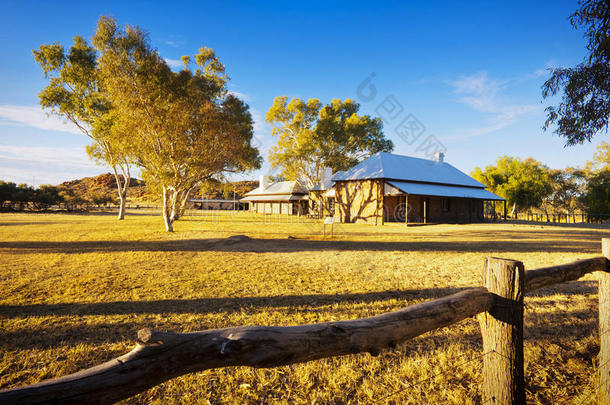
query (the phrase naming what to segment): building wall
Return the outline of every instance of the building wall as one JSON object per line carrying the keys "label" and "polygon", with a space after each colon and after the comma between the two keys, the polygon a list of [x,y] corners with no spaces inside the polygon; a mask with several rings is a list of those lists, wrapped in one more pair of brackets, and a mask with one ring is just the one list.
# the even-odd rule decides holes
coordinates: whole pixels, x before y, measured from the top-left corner
{"label": "building wall", "polygon": [[[203,203],[203,209],[208,210],[234,210],[232,209],[241,210],[252,209],[250,203],[239,201],[207,202],[207,201]],[[191,209],[195,209],[199,210],[202,209],[202,202],[187,202],[187,208]]]}
{"label": "building wall", "polygon": [[[478,222],[483,220],[483,201],[474,199],[462,198],[450,198],[428,197],[428,222],[446,222],[453,223]],[[443,209],[443,204],[444,206],[443,199],[449,202],[449,209]]]}
{"label": "building wall", "polygon": [[327,217],[334,217],[335,213],[334,202],[333,204],[334,197],[327,197],[324,195],[327,190],[322,191],[311,191],[309,195],[309,201],[308,205],[309,213],[316,217],[320,218]]}
{"label": "building wall", "polygon": [[[405,207],[408,207],[408,223],[424,223],[424,203],[425,201],[426,219],[428,223],[458,223],[479,222],[484,220],[483,213],[484,205],[482,200],[462,198],[448,198],[414,195],[389,195],[383,196],[382,205],[382,210],[384,222],[405,222]],[[365,220],[354,220],[355,212],[361,208],[356,203],[352,203],[350,210],[352,214],[351,222],[361,222],[374,223],[374,202],[369,202],[367,207],[363,209]],[[343,213],[340,220],[343,222],[347,222]],[[381,224],[378,218],[377,224]]]}
{"label": "building wall", "polygon": [[348,223],[362,223],[377,224],[381,225],[383,222],[383,182],[379,180],[361,180],[357,181],[343,181],[335,183],[335,212],[341,222]]}
{"label": "building wall", "polygon": [[[295,215],[299,213],[299,205],[302,204],[298,202],[284,201],[279,202],[277,201],[266,201],[260,202],[250,202],[249,206],[249,210],[254,213],[269,214],[274,214]],[[301,209],[302,214],[307,211],[301,208]]]}
{"label": "building wall", "polygon": [[309,212],[313,215],[318,217],[322,217],[323,215],[325,200],[323,195],[324,191],[310,191],[309,196],[309,200],[308,204]]}

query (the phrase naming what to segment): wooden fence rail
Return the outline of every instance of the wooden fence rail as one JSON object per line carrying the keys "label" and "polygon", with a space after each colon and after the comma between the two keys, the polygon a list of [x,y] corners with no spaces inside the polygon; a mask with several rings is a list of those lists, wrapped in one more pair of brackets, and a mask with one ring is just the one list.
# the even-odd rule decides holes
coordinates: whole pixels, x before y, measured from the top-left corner
{"label": "wooden fence rail", "polygon": [[554,284],[578,279],[591,272],[600,271],[605,273],[600,280],[600,334],[601,338],[600,363],[600,403],[610,404],[610,336],[601,332],[610,330],[610,273],[610,239],[603,239],[604,256],[525,272],[522,263],[511,260],[494,258],[486,258],[485,277],[486,286],[469,289],[449,296],[410,306],[397,311],[362,319],[285,327],[240,327],[210,330],[190,333],[167,333],[143,329],[138,332],[138,344],[131,352],[100,365],[66,376],[27,386],[0,390],[0,404],[37,404],[50,403],[73,404],[109,404],[127,398],[180,375],[213,368],[236,366],[273,367],[335,356],[366,352],[377,355],[380,351],[430,331],[450,325],[472,316],[483,313],[480,319],[485,352],[493,352],[498,356],[485,356],[483,391],[484,401],[493,404],[525,404],[523,361],[523,294]]}

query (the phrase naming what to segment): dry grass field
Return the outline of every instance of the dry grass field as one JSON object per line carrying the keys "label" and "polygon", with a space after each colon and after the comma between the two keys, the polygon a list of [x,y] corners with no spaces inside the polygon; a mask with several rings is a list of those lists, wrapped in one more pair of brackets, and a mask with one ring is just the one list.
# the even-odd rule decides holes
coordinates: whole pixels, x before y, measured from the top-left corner
{"label": "dry grass field", "polygon": [[[371,316],[482,284],[483,259],[488,255],[523,260],[526,270],[600,255],[600,238],[610,236],[609,228],[580,225],[549,226],[504,224],[434,225],[420,227],[347,225],[336,226],[334,239],[323,238],[320,223],[260,223],[245,215],[219,217],[188,216],[176,223],[174,234],[164,234],[160,217],[136,212],[120,223],[112,215],[0,214],[0,387],[5,388],[36,382],[90,367],[129,351],[134,346],[136,331],[144,327],[180,332],[241,325],[291,325]],[[375,357],[366,353],[271,369],[234,368],[211,370],[180,377],[132,398],[125,403],[253,403],[340,404],[345,403],[480,404],[481,364],[481,335],[475,318],[426,334]],[[581,280],[545,289],[526,297],[525,354],[528,402],[533,404],[592,403],[595,390],[596,355],[598,351],[596,275],[590,275]],[[229,245],[222,238],[240,233],[254,239]]]}

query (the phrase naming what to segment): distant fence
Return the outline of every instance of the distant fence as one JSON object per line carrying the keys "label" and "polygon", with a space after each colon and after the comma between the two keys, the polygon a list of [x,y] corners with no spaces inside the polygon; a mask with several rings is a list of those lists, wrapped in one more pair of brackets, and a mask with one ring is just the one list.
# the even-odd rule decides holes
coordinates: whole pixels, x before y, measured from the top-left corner
{"label": "distant fence", "polygon": [[300,215],[294,214],[268,213],[269,214],[258,213],[247,210],[231,210],[209,209],[189,209],[186,213],[187,215],[200,218],[206,221],[219,223],[226,222],[233,222],[242,220],[246,222],[266,224],[301,224],[322,225],[321,218],[317,216],[305,214]]}
{"label": "distant fence", "polygon": [[525,213],[514,219],[550,223],[606,223],[610,222],[610,214],[575,213]]}
{"label": "distant fence", "polygon": [[430,331],[448,326],[478,314],[483,341],[483,372],[482,403],[499,404],[525,404],[523,333],[524,294],[548,286],[578,279],[591,272],[601,271],[599,283],[599,334],[600,338],[598,404],[610,404],[610,239],[602,239],[603,256],[525,272],[522,261],[488,257],[485,261],[485,286],[466,290],[453,295],[410,306],[400,310],[362,319],[286,327],[261,326],[225,328],[189,333],[167,333],[143,329],[138,332],[138,344],[131,352],[98,366],[66,376],[32,385],[0,391],[0,404],[34,404],[51,403],[74,404],[109,404],[129,397],[183,374],[215,368],[235,366],[274,367],[336,356],[365,352],[377,355],[380,351]]}

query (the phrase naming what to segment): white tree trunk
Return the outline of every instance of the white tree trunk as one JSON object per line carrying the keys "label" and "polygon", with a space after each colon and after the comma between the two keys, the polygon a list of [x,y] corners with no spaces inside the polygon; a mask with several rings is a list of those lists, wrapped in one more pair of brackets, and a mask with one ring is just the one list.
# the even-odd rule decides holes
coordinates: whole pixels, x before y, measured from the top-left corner
{"label": "white tree trunk", "polygon": [[119,198],[119,208],[118,219],[123,220],[125,216],[126,202],[126,194],[129,186],[130,180],[129,168],[126,173],[124,169],[122,178],[124,183],[121,185],[121,177],[118,173],[116,165],[112,166],[117,186],[117,190]]}
{"label": "white tree trunk", "polygon": [[171,205],[170,201],[167,201],[170,199],[169,195],[169,191],[166,186],[163,186],[163,209],[162,214],[165,224],[166,232],[173,232],[173,220],[170,215]]}
{"label": "white tree trunk", "polygon": [[182,217],[185,214],[186,208],[190,194],[192,190],[192,188],[183,192],[179,202],[178,213],[178,217]]}
{"label": "white tree trunk", "polygon": [[126,199],[126,194],[127,193],[120,190],[118,194],[119,194],[119,209],[118,218],[119,220],[123,220],[125,215]]}
{"label": "white tree trunk", "polygon": [[182,191],[173,191],[172,194],[172,198],[170,199],[170,203],[168,209],[170,209],[170,219],[172,223],[177,220],[178,220],[180,216],[178,210],[178,202],[180,198],[183,193]]}

